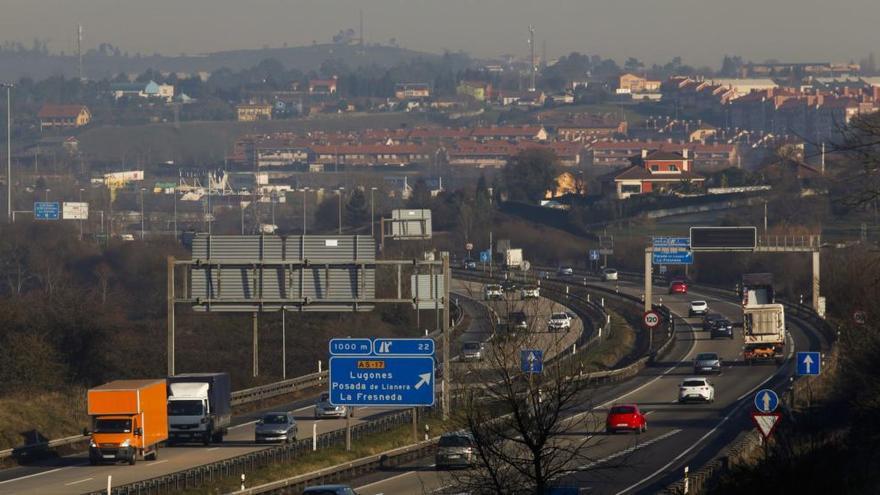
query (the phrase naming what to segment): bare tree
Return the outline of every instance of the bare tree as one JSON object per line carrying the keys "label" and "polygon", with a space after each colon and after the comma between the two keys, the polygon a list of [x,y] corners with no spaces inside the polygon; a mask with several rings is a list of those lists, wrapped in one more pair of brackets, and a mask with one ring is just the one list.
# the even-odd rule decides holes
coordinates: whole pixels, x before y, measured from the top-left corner
{"label": "bare tree", "polygon": [[[572,335],[565,331],[553,332],[548,329],[546,317],[553,311],[560,311],[559,306],[546,300],[519,301],[509,293],[500,301],[491,303],[498,320],[494,323],[483,360],[457,369],[456,374],[464,370],[468,377],[456,376],[456,383],[461,383],[454,396],[457,400],[455,421],[475,439],[476,461],[472,470],[450,472],[448,486],[455,487],[456,492],[506,494],[543,494],[559,479],[571,473],[597,468],[599,464],[589,455],[602,440],[592,433],[596,425],[590,393],[585,381],[579,380],[577,359],[558,359],[545,365],[540,373],[523,372],[521,359],[523,349],[543,349],[547,360],[562,353]],[[525,309],[531,316],[526,330],[510,318]]]}

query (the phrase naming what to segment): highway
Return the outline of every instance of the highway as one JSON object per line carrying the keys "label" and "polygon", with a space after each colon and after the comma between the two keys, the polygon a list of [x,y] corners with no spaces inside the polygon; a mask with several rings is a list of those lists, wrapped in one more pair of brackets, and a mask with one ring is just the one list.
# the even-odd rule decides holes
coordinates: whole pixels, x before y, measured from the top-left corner
{"label": "highway", "polygon": [[[121,465],[89,466],[87,453],[76,454],[0,471],[0,494],[46,494],[79,493],[100,490],[106,486],[107,476],[112,474],[114,486],[151,478],[263,449],[268,446],[254,444],[254,423],[261,414],[270,410],[281,411],[293,411],[296,415],[299,431],[298,438],[311,438],[313,423],[317,423],[317,433],[322,433],[345,428],[345,419],[313,420],[313,406],[316,396],[234,418],[232,427],[223,443],[206,447],[196,444],[162,448],[157,461],[138,461],[135,466]],[[542,298],[524,304],[514,301],[494,301],[489,304],[500,314],[506,313],[506,306],[525,311],[530,321],[545,325],[551,311],[564,311],[565,308],[547,299]],[[460,336],[459,341],[484,340],[490,336],[493,327],[478,302],[464,299],[465,310],[470,312],[472,320],[467,330]],[[472,294],[475,299],[481,299],[482,286],[469,282],[454,281],[452,289],[462,295]],[[389,410],[381,408],[356,408],[352,424],[360,423]],[[561,342],[575,341],[581,331],[580,320],[575,318],[572,330],[565,333]],[[452,344],[450,354],[456,355],[461,345]],[[564,349],[566,345],[560,344],[559,349]]]}
{"label": "highway", "polygon": [[[711,340],[701,329],[701,318],[687,318],[687,325],[677,324],[675,344],[663,361],[647,368],[632,380],[593,391],[584,401],[597,405],[594,416],[581,412],[574,420],[582,422],[581,432],[595,442],[586,454],[592,460],[571,468],[574,472],[558,482],[562,485],[575,485],[597,494],[653,493],[681,477],[683,466],[693,462],[700,464],[721,453],[726,445],[742,430],[754,393],[778,373],[791,373],[790,358],[781,369],[773,364],[745,366],[740,357],[742,338]],[[446,488],[454,489],[450,475],[433,471],[433,458],[426,458],[391,472],[374,473],[352,483],[361,495],[428,493]],[[716,401],[712,404],[677,404],[678,385],[683,378],[693,375],[692,360],[698,352],[716,351],[725,361],[722,375],[711,378],[716,388]],[[628,434],[605,435],[603,424],[608,407],[616,403],[637,403],[648,416],[648,433],[640,435]],[[700,299],[709,300],[711,311],[722,313],[732,321],[741,323],[741,308],[733,298],[723,300],[693,290],[689,295],[658,294],[674,313],[686,316],[690,300]],[[789,319],[788,358],[796,350],[819,349],[819,339]],[[641,281],[628,282],[623,280],[619,284],[621,292],[637,295],[642,293]]]}

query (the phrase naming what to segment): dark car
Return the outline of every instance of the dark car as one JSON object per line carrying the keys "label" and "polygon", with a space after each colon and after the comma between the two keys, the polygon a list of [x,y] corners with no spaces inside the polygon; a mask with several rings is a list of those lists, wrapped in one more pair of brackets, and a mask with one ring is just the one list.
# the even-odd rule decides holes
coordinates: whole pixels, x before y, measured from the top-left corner
{"label": "dark car", "polygon": [[475,260],[467,259],[463,261],[463,268],[467,270],[476,270],[477,266],[477,262]]}
{"label": "dark car", "polygon": [[717,338],[715,337],[721,338],[726,337],[732,340],[734,336],[733,327],[733,323],[724,318],[713,321],[710,330],[710,335],[712,339]]}
{"label": "dark car", "polygon": [[517,291],[518,287],[516,283],[510,280],[506,280],[501,283],[501,287],[504,292],[513,292]]}
{"label": "dark car", "polygon": [[509,315],[508,321],[513,325],[515,329],[520,330],[527,330],[529,325],[527,317],[525,313],[521,311],[517,311],[515,312],[511,312]]}
{"label": "dark car", "polygon": [[703,323],[702,327],[703,331],[710,331],[715,323],[715,322],[726,319],[723,316],[717,313],[707,313],[703,319]]}
{"label": "dark car", "polygon": [[303,491],[303,495],[358,495],[349,485],[321,485],[319,486],[314,486],[308,487]]}
{"label": "dark car", "polygon": [[474,437],[468,433],[462,432],[449,432],[442,435],[439,441],[435,456],[435,464],[437,469],[456,467],[467,467],[471,466],[474,460],[476,451]]}

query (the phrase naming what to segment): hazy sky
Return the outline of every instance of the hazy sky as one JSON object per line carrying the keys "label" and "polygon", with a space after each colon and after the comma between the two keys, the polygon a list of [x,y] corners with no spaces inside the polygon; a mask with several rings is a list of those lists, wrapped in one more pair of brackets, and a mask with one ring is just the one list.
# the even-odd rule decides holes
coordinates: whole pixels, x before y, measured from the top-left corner
{"label": "hazy sky", "polygon": [[464,50],[478,56],[528,53],[527,24],[535,24],[538,50],[545,40],[550,58],[576,51],[622,59],[632,55],[652,64],[681,54],[688,64],[719,66],[722,54],[737,54],[756,61],[771,58],[802,61],[813,60],[847,61],[865,56],[872,50],[880,52],[880,0],[379,0],[0,0],[0,40],[19,40],[29,46],[34,37],[48,39],[51,51],[72,51],[76,22],[84,24],[86,48],[106,41],[132,53],[192,54],[223,50],[326,42],[342,28],[358,28],[358,9],[364,9],[367,42],[386,42],[394,36],[402,46],[427,51]]}

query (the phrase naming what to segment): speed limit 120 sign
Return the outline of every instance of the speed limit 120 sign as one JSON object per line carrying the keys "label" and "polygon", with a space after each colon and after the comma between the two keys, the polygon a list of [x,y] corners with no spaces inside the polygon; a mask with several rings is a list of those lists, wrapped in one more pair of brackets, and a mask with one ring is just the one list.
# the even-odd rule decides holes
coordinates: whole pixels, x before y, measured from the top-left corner
{"label": "speed limit 120 sign", "polygon": [[643,322],[647,328],[653,328],[659,325],[661,321],[659,314],[653,311],[646,311],[643,316]]}

